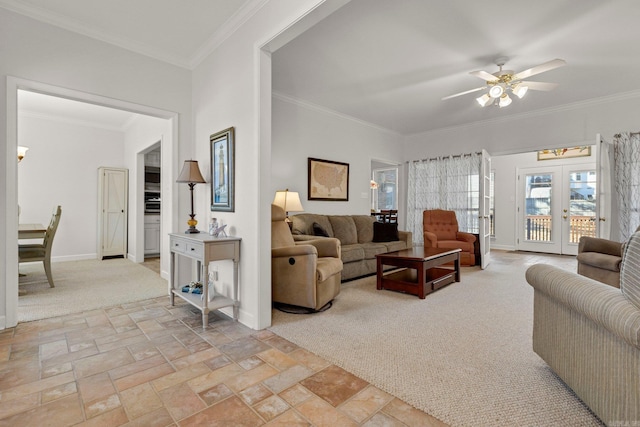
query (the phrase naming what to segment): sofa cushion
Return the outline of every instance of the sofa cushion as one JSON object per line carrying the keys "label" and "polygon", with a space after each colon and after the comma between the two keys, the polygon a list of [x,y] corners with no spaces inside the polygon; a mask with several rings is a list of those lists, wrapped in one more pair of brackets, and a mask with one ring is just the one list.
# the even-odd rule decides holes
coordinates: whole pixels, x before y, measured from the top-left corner
{"label": "sofa cushion", "polygon": [[373,242],[384,242],[397,241],[399,240],[398,229],[398,223],[385,223],[375,222],[373,225]]}
{"label": "sofa cushion", "polygon": [[640,308],[640,232],[635,232],[629,240],[624,250],[620,276],[620,288],[623,294],[635,305]]}
{"label": "sofa cushion", "polygon": [[352,217],[357,229],[358,243],[370,243],[373,239],[374,232],[373,227],[374,221],[375,223],[375,218],[370,215],[353,215]]}
{"label": "sofa cushion", "polygon": [[401,251],[399,250],[409,249],[406,245],[406,241],[395,241],[391,242],[386,242],[383,244],[387,247],[387,252]]}
{"label": "sofa cushion", "polygon": [[379,254],[386,253],[388,248],[383,244],[369,243],[367,244],[363,244],[362,246],[364,250],[364,259],[375,259],[375,256]]}
{"label": "sofa cushion", "polygon": [[352,245],[343,245],[341,248],[341,258],[344,264],[345,263],[363,260],[365,258],[365,254],[362,245],[358,244],[354,244]]}
{"label": "sofa cushion", "polygon": [[304,213],[290,216],[290,220],[292,221],[292,235],[314,235],[313,228],[313,224],[316,223],[320,225],[327,233],[330,237],[334,237],[332,228],[327,216],[325,215]]}
{"label": "sofa cushion", "polygon": [[343,246],[345,245],[349,245],[358,243],[356,224],[351,216],[332,216],[334,215],[328,217],[333,231],[333,237],[338,238]]}

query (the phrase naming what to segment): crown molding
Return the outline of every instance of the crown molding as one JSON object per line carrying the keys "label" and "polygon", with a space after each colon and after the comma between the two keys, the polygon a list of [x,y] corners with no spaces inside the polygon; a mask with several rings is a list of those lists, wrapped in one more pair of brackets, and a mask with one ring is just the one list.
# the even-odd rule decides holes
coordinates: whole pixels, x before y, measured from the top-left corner
{"label": "crown molding", "polygon": [[404,135],[400,133],[378,125],[354,117],[325,107],[284,94],[280,92],[272,91],[272,97],[281,101],[296,105],[306,109],[329,115],[353,122],[363,126],[365,126],[390,135],[398,137],[403,137]]}
{"label": "crown molding", "polygon": [[27,16],[36,20],[102,41],[136,53],[156,59],[185,69],[192,70],[236,31],[262,7],[266,4],[269,0],[249,0],[230,18],[190,57],[169,54],[164,50],[110,33],[96,29],[66,16],[55,13],[42,8],[22,3],[16,0],[0,0],[0,7]]}
{"label": "crown molding", "polygon": [[228,38],[234,33],[256,13],[270,0],[248,0],[201,46],[189,60],[189,67],[192,71],[208,56],[214,51]]}

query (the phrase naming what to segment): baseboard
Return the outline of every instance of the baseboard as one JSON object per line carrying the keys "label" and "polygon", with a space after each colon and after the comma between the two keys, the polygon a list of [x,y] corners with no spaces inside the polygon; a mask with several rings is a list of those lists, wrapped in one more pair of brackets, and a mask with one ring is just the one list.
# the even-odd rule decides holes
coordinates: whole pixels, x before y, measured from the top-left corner
{"label": "baseboard", "polygon": [[53,263],[57,262],[78,261],[83,260],[96,259],[97,255],[97,253],[92,253],[94,254],[82,254],[76,255],[60,256],[52,257],[51,260]]}

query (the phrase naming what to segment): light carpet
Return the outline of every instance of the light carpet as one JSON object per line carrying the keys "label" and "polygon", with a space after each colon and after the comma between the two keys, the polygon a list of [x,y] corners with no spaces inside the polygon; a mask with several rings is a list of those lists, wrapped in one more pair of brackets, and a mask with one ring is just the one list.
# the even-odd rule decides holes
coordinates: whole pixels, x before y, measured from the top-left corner
{"label": "light carpet", "polygon": [[126,259],[117,258],[104,260],[87,260],[52,263],[52,271],[55,287],[50,288],[41,262],[20,264],[19,272],[27,275],[19,278],[19,288],[21,292],[18,305],[18,322],[24,322],[71,314],[168,295],[168,282],[149,269]]}
{"label": "light carpet", "polygon": [[420,300],[416,297],[386,290],[377,291],[375,276],[345,283],[332,308],[324,312],[311,315],[293,315],[274,310],[271,331],[309,350],[414,406],[453,426],[594,426],[602,424],[590,411],[532,350],[533,290],[525,281],[524,272],[529,265],[538,262],[554,263],[575,271],[575,257],[545,257],[507,252],[496,252],[488,269],[462,268],[462,282],[452,284]]}

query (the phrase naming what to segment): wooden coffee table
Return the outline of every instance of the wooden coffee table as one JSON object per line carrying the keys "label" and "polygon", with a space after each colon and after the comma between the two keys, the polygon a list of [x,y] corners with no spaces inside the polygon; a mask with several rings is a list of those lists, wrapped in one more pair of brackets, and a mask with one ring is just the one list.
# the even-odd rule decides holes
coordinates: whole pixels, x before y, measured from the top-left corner
{"label": "wooden coffee table", "polygon": [[[426,247],[414,247],[409,249],[376,255],[377,261],[377,290],[386,289],[412,294],[424,299],[426,295],[439,289],[451,283],[460,281],[460,255],[461,249],[445,249]],[[402,268],[403,270],[384,273],[384,266],[392,266]],[[443,265],[453,262],[453,268]]]}

